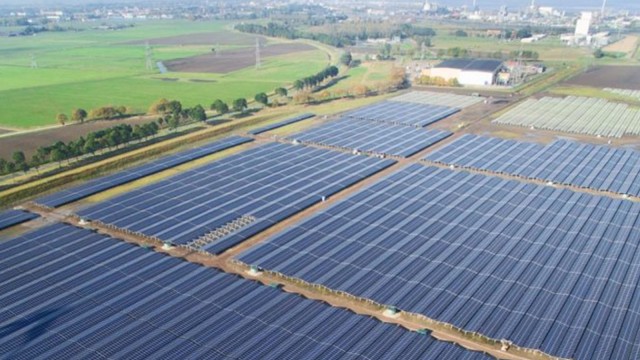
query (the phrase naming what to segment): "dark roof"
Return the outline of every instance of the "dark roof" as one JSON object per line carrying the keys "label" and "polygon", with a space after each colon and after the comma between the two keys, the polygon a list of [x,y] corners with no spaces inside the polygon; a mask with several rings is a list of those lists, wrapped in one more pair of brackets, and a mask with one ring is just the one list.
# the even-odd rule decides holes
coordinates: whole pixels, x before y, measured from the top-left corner
{"label": "dark roof", "polygon": [[495,71],[501,67],[503,63],[502,61],[493,59],[449,59],[451,60],[446,60],[434,67],[439,68],[449,68],[472,71],[486,71],[491,72]]}

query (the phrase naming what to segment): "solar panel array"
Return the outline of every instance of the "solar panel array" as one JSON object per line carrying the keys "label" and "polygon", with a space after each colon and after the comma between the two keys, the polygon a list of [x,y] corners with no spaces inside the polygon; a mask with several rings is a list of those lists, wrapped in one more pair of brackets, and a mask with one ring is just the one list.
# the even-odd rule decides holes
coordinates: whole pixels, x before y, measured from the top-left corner
{"label": "solar panel array", "polygon": [[377,103],[344,113],[344,117],[360,119],[402,125],[408,125],[418,127],[423,127],[443,119],[461,110],[460,109],[443,106],[430,105],[395,101],[383,101]]}
{"label": "solar panel array", "polygon": [[392,101],[397,101],[414,103],[431,105],[444,106],[455,108],[465,108],[484,101],[484,98],[477,96],[470,96],[447,93],[423,91],[414,91],[389,99]]}
{"label": "solar panel array", "polygon": [[625,104],[615,103],[602,99],[570,96],[565,98],[559,98],[545,97],[541,99],[529,99],[492,121],[495,123],[520,126],[556,131],[619,138],[625,135],[640,135],[640,111]]}
{"label": "solar panel array", "polygon": [[0,231],[16,225],[38,218],[39,216],[26,211],[19,210],[15,210],[11,209],[12,210],[7,210],[0,213]]}
{"label": "solar panel array", "polygon": [[344,118],[288,137],[292,140],[296,140],[303,143],[317,144],[390,156],[408,157],[452,135],[451,132],[440,130],[426,130],[406,126],[372,122],[363,120]]}
{"label": "solar panel array", "polygon": [[10,359],[65,359],[88,358],[158,359],[232,358],[239,359],[332,359],[342,358],[391,359],[489,359],[484,355],[411,331],[279,290],[147,250],[88,231],[66,225],[56,224],[0,244],[0,329],[0,354]]}
{"label": "solar panel array", "polygon": [[289,119],[285,120],[269,125],[252,130],[247,132],[248,134],[255,135],[263,133],[272,130],[292,124],[298,122],[311,118],[316,115],[312,113],[305,113],[300,115],[299,115]]}
{"label": "solar panel array", "polygon": [[621,89],[619,88],[605,88],[602,90],[615,94],[640,99],[640,90]]}
{"label": "solar panel array", "polygon": [[176,244],[193,246],[217,254],[245,240],[251,236],[365,178],[395,163],[395,161],[348,154],[321,149],[277,143],[270,143],[229,157],[180,174],[154,184],[132,191],[79,212],[80,216],[90,219],[96,219],[108,224]]}
{"label": "solar panel array", "polygon": [[473,135],[466,135],[426,156],[425,159],[434,162],[513,175],[533,179],[603,191],[607,191],[640,197],[640,152],[636,150],[594,145],[564,140],[558,140],[546,146],[538,144]]}
{"label": "solar panel array", "polygon": [[238,145],[253,141],[253,139],[236,136],[232,136],[194,149],[188,150],[161,158],[130,169],[120,171],[117,173],[92,180],[75,187],[57,192],[53,194],[34,200],[38,203],[51,207],[58,207],[90,196],[95,194],[162,171],[212,154]]}
{"label": "solar panel array", "polygon": [[640,277],[640,203],[490,177],[414,164],[361,191],[245,253],[239,259],[244,262],[366,298],[407,311],[414,312],[498,339],[508,339],[520,346],[538,349],[555,356],[579,359],[636,359],[640,357],[640,298],[637,294]]}

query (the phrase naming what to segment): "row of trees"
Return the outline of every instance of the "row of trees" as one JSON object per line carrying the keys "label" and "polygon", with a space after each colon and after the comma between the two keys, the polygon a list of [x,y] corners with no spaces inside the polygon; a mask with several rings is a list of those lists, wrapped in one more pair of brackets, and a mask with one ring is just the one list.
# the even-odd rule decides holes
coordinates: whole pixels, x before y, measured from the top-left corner
{"label": "row of trees", "polygon": [[297,90],[311,89],[315,87],[323,82],[327,79],[336,77],[339,73],[339,69],[335,66],[330,66],[314,75],[301,79],[294,81],[293,87]]}
{"label": "row of trees", "polygon": [[61,113],[57,114],[56,119],[61,126],[67,124],[70,120],[76,122],[83,122],[88,119],[93,120],[101,120],[103,119],[108,120],[120,118],[132,113],[132,110],[124,106],[103,106],[90,110],[88,113],[85,109],[79,108],[72,111],[71,116]]}
{"label": "row of trees", "polygon": [[421,76],[415,80],[418,84],[425,85],[442,86],[457,87],[461,85],[456,78],[454,78],[447,80],[441,77]]}
{"label": "row of trees", "polygon": [[22,151],[17,151],[12,154],[11,160],[7,160],[0,158],[0,171],[3,175],[21,171],[26,172],[33,168],[37,170],[42,165],[53,162],[57,162],[60,166],[63,161],[71,161],[71,159],[90,154],[94,156],[97,151],[104,149],[113,149],[126,144],[132,141],[145,140],[157,134],[163,121],[158,120],[158,122],[152,122],[141,125],[136,125],[120,124],[110,128],[88,133],[86,137],[80,137],[78,140],[66,142],[59,141],[49,146],[45,146],[38,148],[29,161]]}
{"label": "row of trees", "polygon": [[271,22],[266,25],[248,23],[235,25],[235,29],[239,31],[273,37],[277,37],[291,39],[303,38],[313,40],[339,48],[343,47],[356,45],[359,40],[387,38],[398,37],[402,38],[415,37],[431,37],[437,35],[433,29],[425,27],[415,27],[410,24],[402,24],[400,25],[392,24],[388,26],[374,23],[368,23],[356,28],[331,25],[331,31],[301,31],[288,24],[283,24]]}

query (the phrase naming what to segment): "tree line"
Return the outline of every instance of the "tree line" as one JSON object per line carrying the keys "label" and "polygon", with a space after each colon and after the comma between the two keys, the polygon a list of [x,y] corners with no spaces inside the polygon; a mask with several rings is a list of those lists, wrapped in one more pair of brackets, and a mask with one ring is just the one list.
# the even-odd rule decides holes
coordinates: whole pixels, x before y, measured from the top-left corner
{"label": "tree line", "polygon": [[335,66],[332,65],[327,67],[321,71],[314,75],[310,76],[294,81],[293,85],[294,89],[298,90],[311,89],[315,87],[323,82],[327,79],[336,77],[339,73],[339,69]]}
{"label": "tree line", "polygon": [[436,32],[432,28],[424,27],[416,27],[409,24],[394,25],[382,27],[363,27],[356,29],[341,28],[334,32],[329,33],[318,31],[301,31],[288,24],[271,22],[266,25],[250,23],[236,24],[235,29],[242,32],[289,39],[298,39],[302,38],[316,41],[339,48],[347,46],[352,46],[356,45],[358,40],[400,37],[401,39],[406,38],[421,38],[435,36]]}
{"label": "tree line", "polygon": [[90,154],[93,155],[97,152],[103,149],[113,149],[137,140],[144,140],[157,134],[160,128],[158,122],[150,122],[145,124],[132,126],[127,124],[120,124],[113,127],[88,133],[86,137],[81,137],[74,141],[65,142],[59,141],[49,146],[43,146],[37,149],[29,161],[23,151],[15,151],[12,155],[11,160],[6,160],[0,157],[0,171],[3,175],[21,171],[26,172],[32,169],[38,169],[41,165],[56,162],[61,165],[63,161],[71,162],[71,159]]}

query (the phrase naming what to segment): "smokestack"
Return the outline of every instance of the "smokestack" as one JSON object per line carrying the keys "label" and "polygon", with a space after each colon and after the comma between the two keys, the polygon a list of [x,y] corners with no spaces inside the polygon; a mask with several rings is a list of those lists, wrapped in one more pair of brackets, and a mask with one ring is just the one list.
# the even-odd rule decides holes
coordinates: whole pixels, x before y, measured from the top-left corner
{"label": "smokestack", "polygon": [[603,0],[601,11],[601,17],[603,18],[605,13],[606,1],[607,0]]}

